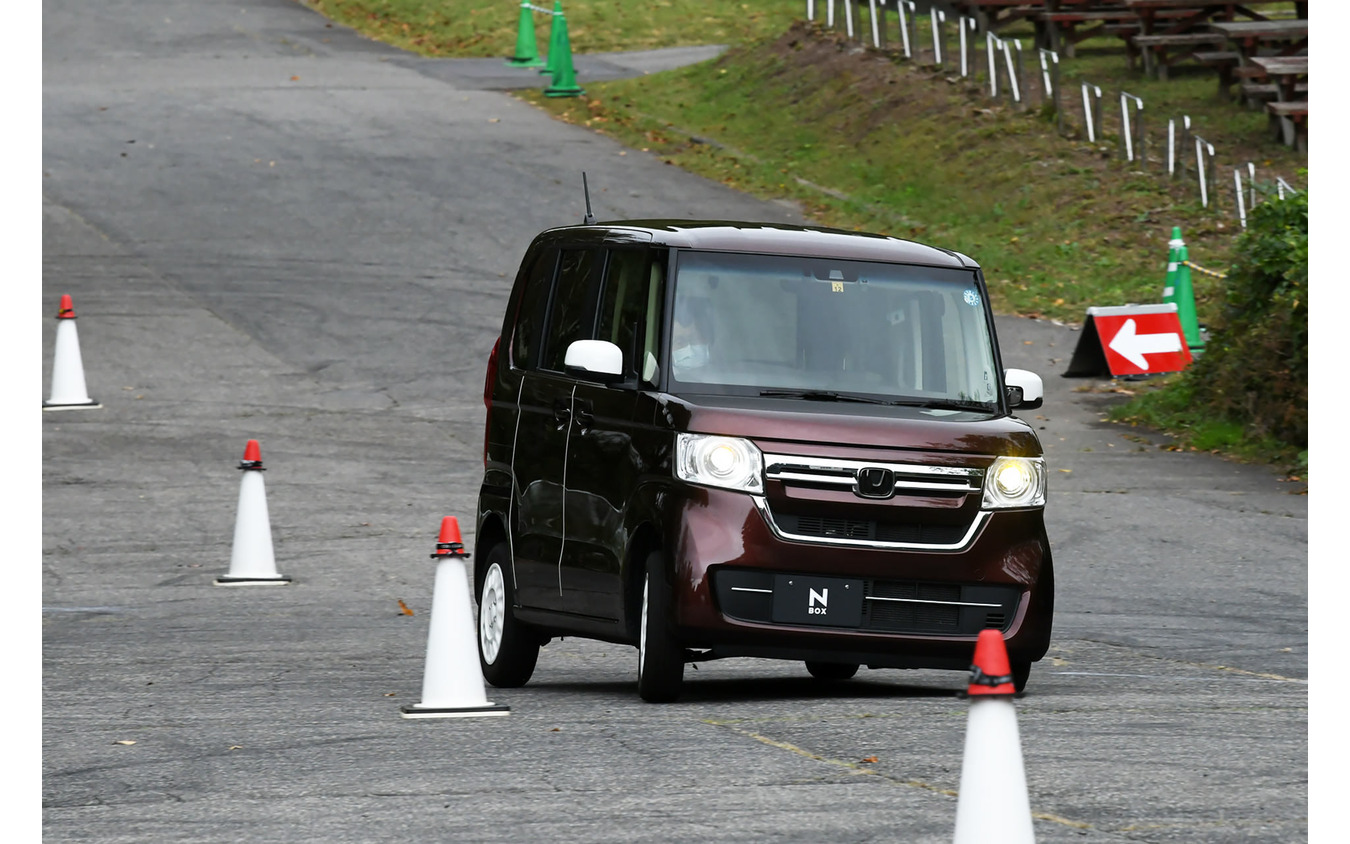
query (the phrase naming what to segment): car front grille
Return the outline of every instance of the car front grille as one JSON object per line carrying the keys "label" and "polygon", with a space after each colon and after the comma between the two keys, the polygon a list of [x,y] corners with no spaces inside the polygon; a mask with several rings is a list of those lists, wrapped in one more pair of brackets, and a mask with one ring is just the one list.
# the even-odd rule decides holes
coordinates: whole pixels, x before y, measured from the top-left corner
{"label": "car front grille", "polygon": [[[925,581],[868,579],[864,581],[863,614],[858,631],[926,635],[974,635],[986,628],[1007,631],[1015,617],[1022,591],[1018,586],[963,583],[938,583]],[[721,612],[734,619],[751,622],[772,623],[774,572],[733,568],[718,570],[714,576],[714,589]]]}
{"label": "car front grille", "polygon": [[[979,510],[985,471],[981,468],[862,461],[823,457],[765,454],[766,494],[755,501],[776,535],[790,541],[900,549],[957,550],[968,545],[989,514]],[[888,480],[884,485],[860,490],[860,477],[866,473],[879,473]]]}
{"label": "car front grille", "polygon": [[842,539],[867,540],[886,543],[938,545],[950,545],[960,543],[968,529],[968,524],[949,525],[918,522],[891,522],[803,515],[787,513],[775,513],[774,520],[784,533],[826,539]]}

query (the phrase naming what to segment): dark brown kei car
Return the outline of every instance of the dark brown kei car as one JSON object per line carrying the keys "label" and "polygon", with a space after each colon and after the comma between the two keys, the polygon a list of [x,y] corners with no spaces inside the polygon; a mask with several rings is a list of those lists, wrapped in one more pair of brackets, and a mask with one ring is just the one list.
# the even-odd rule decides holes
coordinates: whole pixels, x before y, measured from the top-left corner
{"label": "dark brown kei car", "polygon": [[486,374],[485,472],[479,499],[474,586],[479,606],[480,661],[486,680],[502,688],[528,682],[543,644],[563,634],[636,645],[638,692],[647,701],[671,701],[680,694],[686,662],[741,656],[797,660],[822,681],[850,679],[860,667],[968,669],[980,630],[1003,631],[1018,691],[1049,646],[1053,606],[1053,569],[1043,518],[1047,477],[1038,437],[1014,412],[1041,406],[1042,380],[1028,371],[1003,369],[982,270],[964,254],[884,236],[751,222],[632,221],[562,227],[540,233],[524,256]]}

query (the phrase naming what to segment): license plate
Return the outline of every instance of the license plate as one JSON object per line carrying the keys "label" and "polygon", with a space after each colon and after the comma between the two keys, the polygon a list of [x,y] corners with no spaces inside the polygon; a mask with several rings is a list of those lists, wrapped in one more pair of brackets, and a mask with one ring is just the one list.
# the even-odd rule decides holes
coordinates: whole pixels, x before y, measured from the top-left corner
{"label": "license plate", "polygon": [[775,575],[771,619],[777,623],[846,627],[857,627],[861,625],[864,587],[862,580],[791,575]]}

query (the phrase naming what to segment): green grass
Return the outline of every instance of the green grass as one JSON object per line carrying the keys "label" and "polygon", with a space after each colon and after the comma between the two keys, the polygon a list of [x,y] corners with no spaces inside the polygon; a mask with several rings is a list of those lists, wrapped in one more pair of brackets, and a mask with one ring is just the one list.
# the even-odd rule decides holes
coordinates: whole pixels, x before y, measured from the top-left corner
{"label": "green grass", "polygon": [[[984,266],[993,304],[999,311],[1081,323],[1087,306],[1160,301],[1172,227],[1181,226],[1193,262],[1218,271],[1227,270],[1239,226],[1234,211],[1232,169],[1252,163],[1267,188],[1277,175],[1302,188],[1308,157],[1272,140],[1264,113],[1218,97],[1214,72],[1178,70],[1167,81],[1148,78],[1128,65],[1122,42],[1115,38],[1086,41],[1060,65],[1067,131],[1062,136],[1034,90],[1023,108],[990,99],[982,68],[971,79],[933,66],[921,54],[913,61],[843,43],[841,32],[793,30],[805,4],[786,0],[654,0],[635,9],[632,0],[565,0],[564,5],[574,54],[715,43],[733,47],[718,60],[650,76],[600,83],[578,79],[587,93],[577,98],[544,98],[541,86],[516,95],[566,121],[589,127],[678,166],[763,198],[793,200],[818,224],[894,234],[966,252]],[[514,53],[521,12],[508,0],[303,0],[318,10],[375,38],[430,56],[502,56]],[[1275,442],[1247,442],[1230,423],[1146,398],[1126,421],[1170,430],[1191,447],[1289,461],[1289,450]],[[1184,115],[1216,151],[1210,208],[1202,208],[1194,180],[1169,179],[1162,170],[1166,121]],[[1119,94],[1124,91],[1144,99],[1145,163],[1125,162],[1119,148]],[[1079,115],[1083,81],[1101,87],[1108,119],[1096,144],[1086,142]],[[1220,278],[1195,272],[1193,279],[1200,322],[1213,323],[1223,298]],[[1022,42],[1028,77],[1038,68],[1030,28],[1003,33]],[[547,16],[535,14],[538,51],[548,45]],[[926,16],[920,17],[919,46],[932,44]],[[604,188],[603,174],[592,174],[592,188]]]}
{"label": "green grass", "polygon": [[1295,447],[1271,437],[1254,435],[1239,422],[1216,417],[1193,399],[1192,391],[1183,376],[1173,375],[1140,385],[1139,391],[1128,403],[1111,409],[1107,416],[1116,422],[1166,431],[1177,439],[1177,450],[1185,449],[1221,454],[1247,462],[1266,463],[1282,467],[1292,480],[1307,479],[1309,467],[1307,450]]}
{"label": "green grass", "polygon": [[[782,32],[794,17],[803,13],[804,5],[780,0],[744,0],[738,3],[721,0],[566,0],[562,5],[574,51],[590,53],[641,50],[680,46],[739,43]],[[489,57],[514,55],[521,19],[519,2],[504,0],[300,0],[305,5],[381,41],[428,56]],[[531,13],[538,51],[546,54],[551,23],[549,15]],[[554,9],[553,0],[533,0],[532,6]]]}

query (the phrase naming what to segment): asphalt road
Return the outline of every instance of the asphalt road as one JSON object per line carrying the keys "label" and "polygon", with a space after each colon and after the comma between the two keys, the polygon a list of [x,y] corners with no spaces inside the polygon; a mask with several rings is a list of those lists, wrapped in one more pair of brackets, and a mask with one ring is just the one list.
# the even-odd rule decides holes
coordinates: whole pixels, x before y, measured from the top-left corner
{"label": "asphalt road", "polygon": [[[549,644],[528,687],[488,694],[512,709],[509,717],[415,722],[398,714],[421,695],[437,528],[443,515],[458,516],[470,547],[482,438],[481,376],[520,253],[540,228],[581,220],[583,169],[600,219],[654,216],[800,220],[796,208],[757,201],[547,116],[501,92],[500,74],[486,64],[421,60],[357,37],[287,0],[113,0],[97,4],[45,0],[42,10],[42,291],[43,398],[47,397],[58,296],[73,295],[88,389],[102,409],[42,414],[42,838],[47,841],[866,841],[950,841],[956,810],[967,711],[956,672],[863,672],[856,681],[822,688],[797,664],[734,659],[689,669],[686,695],[673,706],[639,702],[634,649],[570,640]],[[1048,401],[1035,415],[1052,473],[1048,518],[1059,583],[1055,643],[1016,705],[1036,835],[1043,842],[1286,842],[1308,839],[1308,497],[1267,470],[1158,447],[1163,440],[1104,423],[1101,383],[1060,377],[1079,334],[1049,322],[1001,319],[1004,362],[1042,373]],[[228,568],[243,445],[260,440],[278,569],[293,585],[250,589],[212,586]],[[580,83],[692,57],[599,58]]]}

